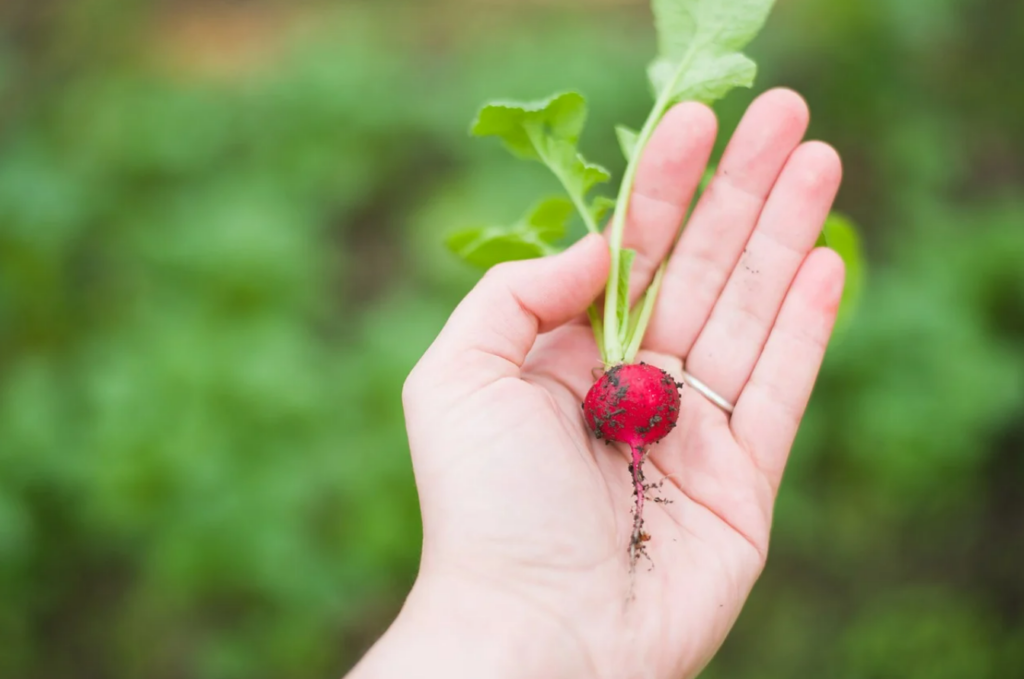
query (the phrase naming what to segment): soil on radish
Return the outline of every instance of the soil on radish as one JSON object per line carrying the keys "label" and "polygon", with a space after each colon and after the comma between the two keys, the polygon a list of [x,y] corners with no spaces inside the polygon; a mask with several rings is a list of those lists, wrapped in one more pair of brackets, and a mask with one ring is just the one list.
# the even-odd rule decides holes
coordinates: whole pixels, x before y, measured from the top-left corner
{"label": "soil on radish", "polygon": [[635,501],[633,530],[629,546],[631,567],[635,567],[639,555],[646,555],[644,544],[652,538],[643,529],[643,510],[646,492],[652,487],[645,483],[642,467],[651,446],[665,437],[678,423],[681,384],[664,371],[654,366],[641,363],[619,365],[610,369],[592,387],[584,400],[583,407],[586,423],[600,440],[623,443],[630,446],[632,458],[628,468],[633,480]]}

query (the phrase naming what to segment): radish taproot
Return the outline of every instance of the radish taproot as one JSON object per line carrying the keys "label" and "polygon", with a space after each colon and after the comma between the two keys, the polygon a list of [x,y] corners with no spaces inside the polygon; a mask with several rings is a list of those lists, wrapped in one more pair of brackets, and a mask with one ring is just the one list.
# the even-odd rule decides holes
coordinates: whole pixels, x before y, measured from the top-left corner
{"label": "radish taproot", "polygon": [[634,524],[630,545],[632,566],[643,551],[643,544],[649,537],[643,530],[643,510],[646,490],[642,467],[650,446],[662,440],[677,424],[681,400],[679,390],[683,385],[677,382],[666,372],[654,366],[641,363],[618,365],[607,371],[589,391],[583,403],[585,422],[599,439],[629,445],[631,453],[630,471],[635,494]]}

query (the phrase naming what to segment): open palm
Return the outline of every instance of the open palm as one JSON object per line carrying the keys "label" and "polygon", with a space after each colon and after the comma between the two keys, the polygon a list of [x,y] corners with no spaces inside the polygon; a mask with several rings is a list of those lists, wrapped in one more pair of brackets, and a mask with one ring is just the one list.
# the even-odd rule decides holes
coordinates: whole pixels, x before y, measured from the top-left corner
{"label": "open palm", "polygon": [[408,381],[404,398],[425,529],[419,597],[441,599],[482,639],[496,636],[513,651],[508,658],[534,676],[694,677],[721,644],[765,563],[775,492],[828,341],[842,289],[843,265],[834,252],[813,248],[841,180],[839,157],[826,144],[802,143],[808,116],[804,102],[792,92],[776,89],[752,104],[676,245],[676,239],[711,152],[717,130],[711,110],[691,103],[674,108],[662,122],[641,164],[623,245],[639,251],[632,289],[641,292],[671,249],[670,266],[640,358],[682,378],[683,367],[737,407],[731,417],[692,388],[684,388],[679,427],[653,449],[644,469],[648,482],[665,481],[645,510],[648,558],[632,573],[627,549],[632,529],[632,491],[627,450],[599,443],[584,425],[580,405],[600,366],[594,340],[581,314],[600,291],[608,274],[607,247],[593,236],[557,257],[496,267],[465,300]]}

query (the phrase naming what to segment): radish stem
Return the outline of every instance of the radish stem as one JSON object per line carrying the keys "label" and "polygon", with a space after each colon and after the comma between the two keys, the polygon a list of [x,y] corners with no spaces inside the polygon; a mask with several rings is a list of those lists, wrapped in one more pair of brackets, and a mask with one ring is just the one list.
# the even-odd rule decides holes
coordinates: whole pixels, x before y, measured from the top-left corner
{"label": "radish stem", "polygon": [[[606,290],[604,328],[606,362],[613,365],[631,360],[630,351],[634,357],[642,341],[647,323],[642,323],[633,334],[628,352],[620,340],[619,327],[628,322],[628,315],[620,319],[617,312],[618,304],[619,254],[621,250],[626,221],[640,161],[647,145],[664,115],[673,101],[678,81],[687,70],[701,46],[694,42],[676,69],[672,79],[660,94],[639,135],[621,184],[609,236],[609,246],[611,254],[611,268]],[[647,301],[652,307],[657,295],[657,288],[652,296],[649,289]],[[634,344],[637,349],[632,351]]]}
{"label": "radish stem", "polygon": [[635,327],[631,328],[631,333],[624,357],[625,362],[630,363],[634,361],[640,349],[641,344],[654,309],[667,268],[668,260],[665,260],[659,268],[654,279],[645,294],[642,305]]}

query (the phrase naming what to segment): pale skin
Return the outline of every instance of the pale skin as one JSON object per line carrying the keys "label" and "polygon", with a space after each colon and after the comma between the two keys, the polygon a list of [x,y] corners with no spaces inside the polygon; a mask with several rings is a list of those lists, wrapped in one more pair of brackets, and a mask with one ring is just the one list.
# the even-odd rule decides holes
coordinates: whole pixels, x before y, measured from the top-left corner
{"label": "pale skin", "polygon": [[666,254],[672,259],[640,358],[680,378],[683,367],[737,406],[731,418],[691,388],[683,389],[680,425],[651,451],[644,473],[668,504],[646,504],[647,554],[632,574],[628,555],[633,503],[627,448],[600,444],[585,426],[580,405],[601,361],[583,312],[603,289],[609,267],[607,247],[601,236],[590,236],[557,257],[496,266],[465,299],[406,382],[404,403],[424,526],[421,572],[400,616],[349,677],[542,678],[550,677],[674,679],[696,676],[722,644],[766,562],[775,497],[831,333],[845,278],[841,258],[814,245],[842,180],[840,159],[831,146],[805,141],[808,109],[798,94],[780,88],[753,102],[678,242],[673,246],[707,163],[717,131],[714,113],[700,104],[682,104],[668,113],[643,157],[628,217],[624,246],[639,250],[632,288],[642,291]]}

